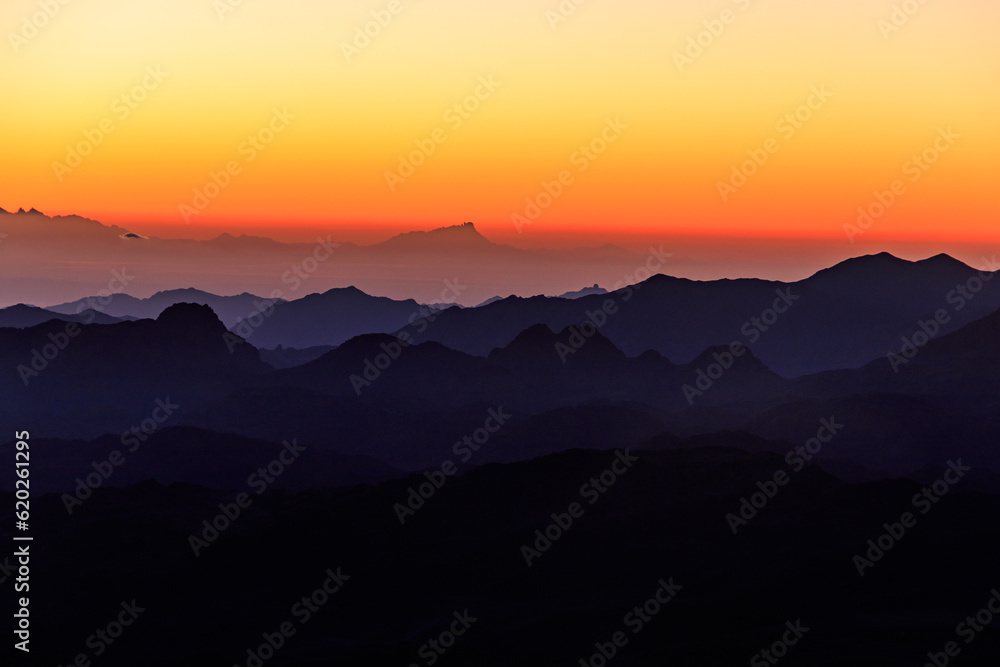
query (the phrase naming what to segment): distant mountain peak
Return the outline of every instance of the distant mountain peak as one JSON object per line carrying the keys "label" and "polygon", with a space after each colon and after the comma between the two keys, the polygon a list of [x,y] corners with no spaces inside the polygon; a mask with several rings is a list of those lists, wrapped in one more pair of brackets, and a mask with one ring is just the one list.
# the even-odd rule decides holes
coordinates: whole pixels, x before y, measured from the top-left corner
{"label": "distant mountain peak", "polygon": [[416,231],[399,234],[382,243],[377,245],[382,247],[399,248],[415,248],[426,249],[430,246],[444,249],[493,246],[494,244],[481,234],[472,222],[467,222],[462,224],[438,228],[428,231]]}
{"label": "distant mountain peak", "polygon": [[492,350],[488,356],[491,361],[512,368],[540,368],[548,366],[555,367],[567,362],[578,364],[606,363],[611,364],[621,363],[626,359],[626,355],[598,331],[590,331],[583,325],[566,327],[556,334],[548,325],[542,323],[533,325],[523,330],[506,346]]}
{"label": "distant mountain peak", "polygon": [[179,303],[168,307],[156,318],[157,323],[187,333],[195,331],[209,331],[221,335],[226,332],[226,328],[210,306],[191,303]]}
{"label": "distant mountain peak", "polygon": [[473,307],[477,308],[486,306],[496,302],[503,301],[504,297],[497,295],[485,300],[478,304]]}
{"label": "distant mountain peak", "polygon": [[545,345],[552,345],[557,339],[556,335],[547,324],[539,323],[531,326],[520,332],[511,342],[507,347],[515,347],[538,344]]}
{"label": "distant mountain peak", "polygon": [[945,253],[940,253],[938,254],[923,260],[918,261],[917,264],[925,264],[944,267],[957,267],[967,269],[971,268],[963,262]]}
{"label": "distant mountain peak", "polygon": [[[657,273],[637,284],[641,286],[663,287],[675,285],[681,283],[687,283],[702,282],[692,280],[687,278],[683,278],[661,273]],[[722,279],[715,282],[723,282],[728,279]],[[623,287],[619,290],[625,290],[629,287]]]}
{"label": "distant mountain peak", "polygon": [[332,288],[321,293],[315,293],[309,294],[306,298],[318,299],[323,297],[332,298],[339,296],[346,296],[356,298],[361,297],[367,299],[375,299],[379,298],[367,293],[353,285],[349,285],[344,287],[338,287]]}
{"label": "distant mountain peak", "polygon": [[15,213],[18,215],[40,215],[45,216],[42,212],[34,208],[27,211],[22,208],[18,208],[20,209]]}
{"label": "distant mountain peak", "polygon": [[816,272],[809,280],[846,274],[880,272],[913,264],[908,261],[895,256],[888,252],[884,251],[876,254],[863,255],[846,259],[832,266]]}
{"label": "distant mountain peak", "polygon": [[865,278],[880,277],[891,275],[893,271],[919,269],[933,269],[937,272],[944,271],[967,271],[972,270],[969,266],[945,253],[941,253],[922,260],[912,261],[898,257],[888,252],[883,252],[850,258],[840,262],[831,267],[819,271],[809,279],[848,275],[854,275]]}
{"label": "distant mountain peak", "polygon": [[476,228],[473,222],[466,222],[461,224],[437,228],[426,232],[410,232],[417,235],[423,233],[430,235],[443,237],[445,236],[459,238],[474,238],[486,240]]}
{"label": "distant mountain peak", "polygon": [[711,365],[720,366],[723,362],[731,364],[728,368],[747,373],[763,373],[767,375],[774,375],[772,371],[756,356],[750,348],[744,346],[742,354],[736,356],[732,355],[732,349],[730,345],[718,345],[709,347],[687,365],[702,369],[708,369]]}
{"label": "distant mountain peak", "polygon": [[250,235],[245,233],[237,235],[232,234],[228,232],[224,232],[204,242],[211,244],[243,244],[248,245],[253,244],[260,245],[265,244],[272,245],[281,243],[271,238],[262,236]]}
{"label": "distant mountain peak", "polygon": [[245,234],[239,235],[241,236],[236,236],[227,232],[224,232],[210,240],[216,242],[229,242],[243,240],[250,238]]}
{"label": "distant mountain peak", "polygon": [[567,292],[560,295],[556,298],[571,299],[580,298],[586,296],[607,294],[608,292],[596,283],[591,287],[586,287],[580,290]]}
{"label": "distant mountain peak", "polygon": [[898,265],[910,263],[906,260],[898,257],[886,251],[883,251],[878,253],[859,256],[847,259],[835,265],[831,268],[844,265]]}
{"label": "distant mountain peak", "polygon": [[187,287],[183,288],[178,288],[167,290],[162,290],[155,293],[150,299],[164,298],[186,296],[200,297],[215,296],[215,295],[193,287]]}

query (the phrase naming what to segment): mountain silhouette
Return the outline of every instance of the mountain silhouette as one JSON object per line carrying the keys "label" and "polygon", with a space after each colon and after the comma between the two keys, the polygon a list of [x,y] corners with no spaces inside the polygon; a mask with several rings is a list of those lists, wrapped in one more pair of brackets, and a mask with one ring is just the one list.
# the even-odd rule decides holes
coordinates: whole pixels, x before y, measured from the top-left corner
{"label": "mountain silhouette", "polygon": [[604,289],[595,284],[593,286],[584,288],[580,290],[567,292],[560,295],[558,298],[573,299],[585,296],[608,294],[607,290]]}
{"label": "mountain silhouette", "polygon": [[[975,454],[982,468],[1000,470],[1000,455],[989,446],[991,429],[997,429],[1000,309],[951,332],[942,324],[901,362],[887,355],[901,350],[890,341],[875,360],[857,368],[839,368],[789,379],[775,372],[754,346],[706,345],[684,363],[676,363],[651,346],[631,353],[613,340],[616,334],[641,340],[663,322],[696,331],[681,315],[705,309],[702,298],[717,310],[701,322],[704,329],[722,328],[734,318],[724,308],[764,293],[772,306],[789,288],[765,281],[722,281],[706,284],[658,275],[636,288],[627,302],[622,292],[573,300],[517,296],[483,308],[421,313],[418,304],[373,297],[350,287],[275,305],[246,339],[231,333],[208,306],[184,303],[166,308],[156,320],[80,325],[70,337],[67,322],[54,320],[24,329],[0,329],[0,364],[6,416],[26,415],[39,421],[38,435],[87,439],[124,430],[146,417],[159,398],[183,404],[175,423],[272,442],[286,438],[287,424],[296,424],[296,434],[322,450],[373,457],[392,467],[411,471],[441,461],[456,441],[479,428],[491,408],[512,414],[509,427],[495,437],[498,446],[478,460],[537,456],[608,436],[613,424],[629,447],[660,433],[688,437],[720,431],[741,431],[774,441],[800,443],[814,436],[820,419],[839,418],[851,424],[822,455],[857,479],[901,473],[946,460],[957,450]],[[477,355],[432,340],[420,342],[419,330],[474,315],[469,331],[485,331],[486,342],[499,337],[527,312],[541,319]],[[273,354],[281,369],[264,363],[254,346],[279,330],[300,331],[310,325],[344,341],[334,348],[283,348]],[[915,264],[876,255],[838,270],[849,277],[856,271],[920,271],[950,282],[966,271],[943,257]],[[784,331],[775,324],[766,334],[822,357],[829,333],[801,324],[802,330]],[[813,295],[815,309],[846,282],[829,272],[817,278],[822,287],[791,287],[798,299],[783,315],[788,318]],[[385,333],[350,334],[380,318],[387,332],[401,325],[415,343]],[[572,322],[574,313],[584,317],[559,329],[543,321],[554,312]],[[700,337],[682,340],[677,331],[657,339],[693,347]],[[902,329],[911,339],[925,321],[916,319]],[[671,303],[671,309],[649,310],[656,303]],[[596,425],[595,415],[605,415],[605,426]],[[985,304],[985,287],[974,299]]]}
{"label": "mountain silhouette", "polygon": [[[95,472],[91,462],[108,461],[116,450],[126,459],[102,485],[120,488],[150,480],[163,484],[192,484],[215,489],[246,489],[246,479],[259,468],[267,466],[286,446],[281,442],[268,442],[192,428],[168,425],[140,440],[134,436],[126,440],[127,446],[119,436],[104,436],[88,442],[44,439],[34,443],[47,453],[32,470],[32,482],[38,493],[73,493],[78,485],[77,478]],[[401,476],[401,472],[367,457],[341,455],[314,447],[290,437],[295,446],[304,450],[270,488],[304,491],[317,488],[330,488],[380,482]],[[11,479],[7,489],[14,491]]]}
{"label": "mountain silhouette", "polygon": [[[980,272],[950,258],[940,257],[913,263],[885,254],[847,261],[795,284],[751,279],[702,282],[657,275],[636,286],[607,295],[586,296],[572,300],[543,297],[504,299],[478,308],[444,311],[416,340],[435,340],[453,348],[481,356],[508,343],[522,330],[539,322],[557,330],[584,322],[611,302],[616,314],[608,315],[600,332],[630,356],[652,349],[678,363],[688,363],[710,346],[725,346],[737,341],[749,347],[770,369],[788,378],[838,368],[857,368],[885,354],[903,336],[911,333],[921,319],[931,318],[942,309],[949,315],[941,331],[948,334],[1000,307],[1000,280],[986,279],[973,298],[965,298],[959,290],[970,280],[979,280]],[[775,306],[788,311],[778,315]]]}
{"label": "mountain silhouette", "polygon": [[27,329],[0,329],[0,387],[6,399],[0,409],[3,419],[27,419],[39,424],[38,435],[88,437],[123,431],[147,418],[161,400],[189,406],[221,392],[226,392],[255,375],[271,369],[260,360],[257,350],[231,336],[209,307],[196,304],[177,304],[166,309],[157,320],[142,320],[104,325],[79,325],[55,320]]}
{"label": "mountain silhouette", "polygon": [[248,318],[245,325],[235,324],[232,329],[260,348],[275,348],[279,346],[298,348],[339,345],[356,336],[373,333],[394,333],[411,327],[411,323],[431,313],[431,309],[422,306],[413,300],[397,301],[382,297],[373,297],[353,287],[332,289],[321,294],[311,294],[300,299],[275,305],[272,312],[256,320]]}
{"label": "mountain silhouette", "polygon": [[[466,609],[477,620],[447,656],[460,664],[484,666],[574,664],[623,627],[629,642],[620,652],[621,664],[660,664],[666,654],[680,664],[738,665],[775,642],[797,621],[810,630],[788,653],[803,664],[886,665],[885,656],[919,665],[929,651],[954,640],[957,621],[989,600],[996,557],[987,547],[1000,539],[1000,498],[954,490],[860,577],[853,561],[922,487],[906,479],[847,485],[817,465],[805,468],[734,534],[725,517],[785,465],[779,453],[738,451],[747,438],[734,434],[715,438],[715,446],[654,451],[644,447],[628,450],[635,461],[593,505],[580,497],[579,486],[617,461],[617,440],[598,451],[572,450],[526,462],[484,466],[450,479],[402,526],[392,508],[428,479],[422,473],[373,486],[295,493],[283,489],[252,496],[252,503],[195,558],[188,540],[235,498],[235,490],[145,483],[123,489],[102,488],[69,518],[58,495],[32,502],[32,516],[51,536],[32,545],[32,574],[54,584],[32,592],[32,605],[67,610],[63,618],[41,613],[34,628],[49,640],[37,646],[37,659],[54,664],[80,650],[80,639],[95,631],[84,609],[119,609],[124,595],[137,598],[156,637],[185,636],[185,642],[165,642],[151,653],[148,642],[122,639],[105,656],[116,665],[208,665],[241,660],[247,646],[265,641],[256,630],[290,617],[288,607],[339,569],[351,579],[287,644],[292,664],[406,665]],[[660,582],[681,587],[669,604],[652,605],[638,636],[621,619],[648,599],[669,599]],[[546,544],[536,537],[575,499],[583,513]],[[997,648],[985,634],[961,651],[974,664],[992,664]],[[947,585],[912,586],[959,553],[962,566],[949,570]],[[64,567],[65,552],[84,562],[100,562],[107,572]],[[597,563],[609,574],[580,586]],[[522,545],[545,549],[527,565]],[[248,604],[246,581],[255,581],[251,598],[268,604]],[[719,641],[719,624],[738,629]],[[901,631],[884,631],[887,623],[904,625]],[[150,571],[173,575],[150,578]]]}
{"label": "mountain silhouette", "polygon": [[105,313],[91,309],[86,309],[69,313],[64,313],[23,304],[0,309],[0,328],[23,328],[32,327],[53,320],[68,322],[108,324],[120,321],[127,318],[113,317]]}
{"label": "mountain silhouette", "polygon": [[440,228],[430,231],[418,231],[402,233],[371,247],[381,251],[432,252],[453,252],[472,251],[496,247],[493,243],[479,233],[472,221],[463,224]]}
{"label": "mountain silhouette", "polygon": [[[290,244],[263,237],[223,233],[210,240],[166,239],[76,216],[0,215],[0,234],[8,234],[4,245],[16,249],[4,255],[5,276],[17,281],[0,283],[0,307],[22,302],[46,304],[70,302],[107,284],[114,271],[141,269],[142,294],[175,289],[179,283],[212,294],[250,293],[289,301],[350,284],[370,294],[427,304],[454,302],[470,306],[498,294],[562,293],[584,284],[612,284],[647,260],[645,255],[612,246],[558,249],[523,249],[490,241],[471,223],[397,235],[380,243],[365,246],[348,242],[328,232]],[[233,317],[248,317],[252,310],[232,315],[221,306],[217,312],[229,327],[235,324]],[[463,287],[442,297],[447,281],[460,282]],[[119,291],[135,294],[136,285]],[[156,316],[144,312],[134,317]]]}
{"label": "mountain silhouette", "polygon": [[[145,299],[138,299],[124,293],[116,293],[103,297],[96,296],[48,307],[55,312],[69,314],[77,313],[77,308],[98,306],[102,312],[115,317],[129,317],[137,319],[154,319],[171,306],[182,303],[194,303],[210,306],[227,327],[235,326],[239,321],[259,312],[266,307],[266,303],[273,300],[246,293],[233,296],[220,296],[191,288],[160,291]],[[278,303],[285,301],[279,298]]]}

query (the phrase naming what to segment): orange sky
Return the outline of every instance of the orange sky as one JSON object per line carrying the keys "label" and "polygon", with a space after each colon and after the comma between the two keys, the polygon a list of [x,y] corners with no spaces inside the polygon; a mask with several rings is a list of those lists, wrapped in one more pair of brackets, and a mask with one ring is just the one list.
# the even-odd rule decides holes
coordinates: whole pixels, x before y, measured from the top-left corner
{"label": "orange sky", "polygon": [[[47,17],[35,0],[4,0],[0,16],[8,44],[0,50],[0,124],[0,207],[37,207],[49,214],[78,213],[146,233],[203,238],[225,230],[305,239],[316,226],[361,240],[472,220],[490,237],[522,245],[567,243],[569,237],[615,240],[682,234],[830,239],[834,242],[996,242],[995,156],[1000,154],[1000,41],[1000,6],[987,0],[925,3],[911,16],[893,13],[893,1],[715,0],[711,3],[589,0],[565,18],[557,1],[517,0],[501,3],[378,1],[331,3],[316,0],[250,1],[220,13],[228,0],[68,1]],[[895,186],[900,194],[859,234],[859,208],[877,213]]]}

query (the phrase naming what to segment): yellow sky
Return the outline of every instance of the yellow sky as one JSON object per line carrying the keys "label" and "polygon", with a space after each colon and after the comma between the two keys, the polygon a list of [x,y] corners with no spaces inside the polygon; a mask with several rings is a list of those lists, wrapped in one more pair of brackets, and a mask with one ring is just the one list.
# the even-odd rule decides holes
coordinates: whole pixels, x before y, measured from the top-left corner
{"label": "yellow sky", "polygon": [[[985,0],[925,3],[892,26],[893,1],[716,0],[710,3],[588,0],[567,17],[558,14],[560,2],[378,1],[335,3],[307,0],[4,0],[0,13],[6,44],[0,51],[0,124],[0,206],[79,214],[115,222],[205,225],[389,224],[422,227],[473,220],[483,228],[510,229],[563,170],[573,179],[521,233],[587,229],[647,229],[837,237],[894,180],[905,180],[908,189],[867,234],[897,238],[918,235],[995,236],[998,207],[991,181],[1000,142],[999,6]],[[915,182],[905,173],[908,160],[932,148],[941,129],[959,136]],[[737,188],[732,174],[770,139],[778,146]],[[615,120],[623,130],[600,153],[602,131]],[[778,122],[797,111],[807,119],[790,129]],[[822,103],[810,97],[818,86],[831,93]],[[220,175],[232,161],[238,167],[228,180]],[[215,196],[197,206],[207,187]]]}

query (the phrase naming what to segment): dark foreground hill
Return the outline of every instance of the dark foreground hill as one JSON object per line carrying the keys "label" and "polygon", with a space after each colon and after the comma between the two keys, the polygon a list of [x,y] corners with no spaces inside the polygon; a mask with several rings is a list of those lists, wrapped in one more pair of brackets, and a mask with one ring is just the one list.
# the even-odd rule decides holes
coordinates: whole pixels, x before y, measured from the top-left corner
{"label": "dark foreground hill", "polygon": [[107,433],[119,433],[155,414],[170,416],[159,404],[168,402],[181,410],[245,383],[255,375],[273,370],[261,361],[256,349],[246,344],[236,345],[212,310],[204,305],[180,304],[166,309],[157,319],[101,325],[86,325],[55,320],[28,329],[0,329],[0,393],[5,399],[0,405],[0,421],[25,424],[37,432],[60,437],[92,437]]}
{"label": "dark foreground hill", "polygon": [[[812,466],[794,474],[734,534],[728,516],[786,466],[779,456],[713,448],[664,452],[571,451],[525,463],[487,466],[446,481],[400,524],[398,507],[427,479],[421,476],[368,487],[307,493],[268,492],[257,497],[232,520],[218,519],[237,491],[144,484],[121,490],[101,490],[70,517],[56,495],[33,500],[32,593],[33,660],[41,664],[70,664],[80,653],[102,665],[176,666],[467,665],[482,667],[577,665],[767,665],[762,650],[788,665],[835,666],[921,665],[954,641],[963,665],[996,665],[1000,648],[992,623],[969,637],[970,624],[996,593],[995,545],[1000,541],[1000,497],[963,493],[961,477],[923,513],[912,497],[923,492],[919,483],[901,480],[850,486]],[[96,638],[134,602],[139,617],[109,642]],[[2,494],[0,539],[11,539],[13,496]],[[4,614],[12,614],[11,597],[4,596]],[[216,521],[219,533],[206,529],[205,521]],[[907,511],[915,518],[897,526]],[[602,650],[615,658],[601,663]]]}
{"label": "dark foreground hill", "polygon": [[[46,493],[70,493],[82,501],[95,488],[120,488],[150,480],[166,485],[178,483],[195,484],[216,489],[241,488],[248,491],[256,490],[264,479],[259,471],[278,459],[282,473],[271,483],[266,484],[268,489],[307,490],[314,488],[331,488],[384,481],[404,474],[369,457],[344,455],[310,446],[291,434],[282,442],[268,442],[187,427],[167,426],[148,434],[139,429],[115,436],[104,436],[93,441],[38,439],[32,441],[34,460],[31,473],[31,488],[36,495]],[[14,491],[14,477],[4,477],[0,484],[0,489]],[[13,457],[9,447],[3,446],[0,450]]]}

